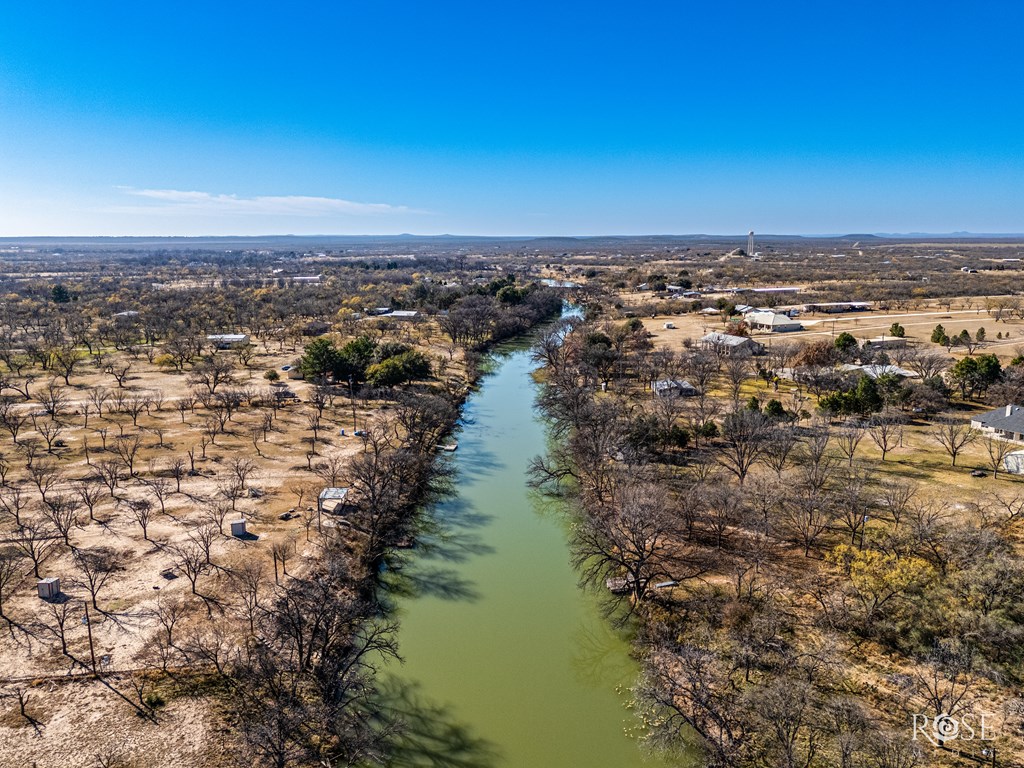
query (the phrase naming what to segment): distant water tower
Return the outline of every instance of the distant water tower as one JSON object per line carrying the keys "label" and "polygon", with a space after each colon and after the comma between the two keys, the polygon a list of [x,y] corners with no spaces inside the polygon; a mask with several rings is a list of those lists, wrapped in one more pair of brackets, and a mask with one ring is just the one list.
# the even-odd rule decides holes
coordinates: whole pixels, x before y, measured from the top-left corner
{"label": "distant water tower", "polygon": [[748,234],[747,247],[747,255],[750,256],[754,253],[754,232],[750,230]]}

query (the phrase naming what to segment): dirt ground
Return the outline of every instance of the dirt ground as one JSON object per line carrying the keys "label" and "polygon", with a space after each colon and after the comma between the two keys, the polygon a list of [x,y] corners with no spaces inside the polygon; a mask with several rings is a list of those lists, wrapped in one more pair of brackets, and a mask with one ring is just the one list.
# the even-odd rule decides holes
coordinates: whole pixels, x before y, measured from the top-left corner
{"label": "dirt ground", "polygon": [[[103,451],[100,430],[105,430],[108,448],[120,433],[141,435],[142,445],[134,462],[138,478],[122,480],[115,500],[104,485],[91,520],[84,506],[78,511],[79,525],[70,531],[70,541],[77,549],[111,548],[121,553],[121,566],[98,595],[99,612],[91,604],[89,591],[68,547],[57,540],[54,554],[40,567],[40,576],[60,577],[62,600],[51,603],[38,598],[32,568],[2,606],[12,624],[0,633],[0,767],[186,766],[212,764],[203,751],[216,742],[217,717],[210,717],[201,701],[175,698],[159,709],[155,726],[135,714],[138,696],[127,673],[147,666],[147,643],[159,625],[154,611],[160,603],[189,597],[194,621],[216,621],[220,609],[212,602],[228,585],[222,569],[260,560],[273,579],[271,546],[291,541],[293,553],[285,567],[298,573],[305,559],[317,557],[317,494],[327,484],[308,467],[335,457],[340,465],[365,448],[353,427],[366,428],[380,415],[381,403],[356,399],[355,411],[344,387],[324,411],[316,454],[307,462],[311,384],[287,379],[281,367],[294,363],[298,350],[259,347],[248,369],[238,368],[234,385],[270,391],[263,372],[274,368],[299,399],[279,408],[266,440],[252,437],[270,408],[242,407],[202,455],[203,422],[209,415],[200,405],[182,416],[175,405],[189,394],[188,375],[164,371],[140,356],[123,390],[127,396],[149,396],[163,401],[140,414],[136,427],[128,414],[90,411],[86,428],[83,410],[93,388],[119,389],[113,378],[84,363],[65,391],[69,404],[61,439],[68,447],[34,459],[52,465],[58,479],[47,493],[73,495],[76,484],[96,474],[96,465],[115,459],[112,450]],[[212,601],[193,597],[189,579],[178,563],[174,547],[187,544],[202,525],[211,525],[215,504],[232,504],[224,489],[237,458],[251,459],[254,469],[210,546],[212,569],[197,578],[196,591]],[[42,518],[38,491],[6,431],[0,434],[0,451],[11,465],[10,473],[32,503],[25,516]],[[153,508],[146,538],[126,502],[148,498]],[[179,493],[168,468],[175,459],[183,459],[189,469],[188,449],[195,449],[195,473],[182,476]],[[245,518],[250,535],[243,539],[229,535],[229,521]],[[0,523],[0,547],[9,546],[15,534],[12,522]],[[61,653],[57,611],[67,609],[64,632],[69,654]],[[93,653],[105,682],[85,680]],[[27,717],[21,714],[17,691],[28,694]],[[28,422],[18,441],[38,437]],[[19,407],[38,414],[38,399]],[[164,487],[163,511],[153,484]],[[101,762],[107,754],[122,755],[120,762]],[[32,389],[38,393],[46,386],[42,378]],[[84,455],[88,442],[90,467]]]}
{"label": "dirt ground", "polygon": [[[805,328],[801,331],[781,333],[751,332],[752,337],[766,345],[775,339],[786,341],[810,341],[822,338],[832,338],[841,332],[849,332],[861,342],[889,335],[890,326],[896,322],[904,327],[907,341],[930,345],[931,332],[940,323],[951,338],[965,329],[974,337],[979,328],[984,327],[988,340],[979,348],[981,352],[992,353],[1009,358],[1016,355],[1018,347],[1024,350],[1024,320],[1004,319],[997,321],[982,308],[945,310],[935,307],[913,312],[879,311],[832,314],[801,314],[796,318]],[[666,346],[678,349],[686,338],[697,339],[709,332],[725,330],[726,324],[718,314],[679,313],[640,318],[651,335],[654,346]],[[675,325],[675,329],[665,329],[666,322]],[[954,348],[951,354],[955,356],[964,354]],[[1007,338],[996,339],[997,332]],[[934,345],[935,349],[944,351],[944,347]],[[634,298],[631,303],[642,303]]]}

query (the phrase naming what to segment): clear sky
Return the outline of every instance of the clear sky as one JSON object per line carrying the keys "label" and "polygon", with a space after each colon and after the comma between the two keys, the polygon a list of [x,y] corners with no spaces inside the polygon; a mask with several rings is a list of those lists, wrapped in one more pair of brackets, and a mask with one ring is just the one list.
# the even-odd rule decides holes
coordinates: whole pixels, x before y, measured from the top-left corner
{"label": "clear sky", "polygon": [[37,2],[0,0],[0,235],[149,235],[377,233],[536,234],[949,232],[1023,232],[1024,226],[1024,2],[824,1],[520,2],[226,2]]}

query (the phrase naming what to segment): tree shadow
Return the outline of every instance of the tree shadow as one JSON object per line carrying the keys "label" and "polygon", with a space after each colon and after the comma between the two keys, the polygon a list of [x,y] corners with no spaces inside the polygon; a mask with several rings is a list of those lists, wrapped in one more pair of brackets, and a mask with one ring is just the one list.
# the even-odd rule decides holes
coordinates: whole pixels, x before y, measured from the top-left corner
{"label": "tree shadow", "polygon": [[431,509],[421,520],[417,534],[418,559],[463,562],[471,557],[493,553],[494,547],[484,542],[482,537],[476,530],[489,524],[493,516],[479,512],[463,498],[456,496],[445,500]]}
{"label": "tree shadow", "polygon": [[468,481],[474,481],[485,477],[505,467],[505,463],[496,452],[484,449],[480,446],[484,443],[475,441],[460,443],[457,465],[459,475]]}
{"label": "tree shadow", "polygon": [[476,602],[481,596],[471,582],[460,577],[455,569],[448,568],[417,565],[413,567],[404,567],[402,563],[389,563],[388,570],[379,586],[381,594],[379,598],[388,611],[393,610],[395,600],[425,597],[429,596],[450,601]]}
{"label": "tree shadow", "polygon": [[428,700],[419,691],[418,685],[387,676],[382,679],[375,701],[377,711],[375,726],[382,735],[385,743],[383,764],[389,768],[489,768],[498,764],[501,755],[495,745],[473,734],[469,726],[456,721],[450,708]]}

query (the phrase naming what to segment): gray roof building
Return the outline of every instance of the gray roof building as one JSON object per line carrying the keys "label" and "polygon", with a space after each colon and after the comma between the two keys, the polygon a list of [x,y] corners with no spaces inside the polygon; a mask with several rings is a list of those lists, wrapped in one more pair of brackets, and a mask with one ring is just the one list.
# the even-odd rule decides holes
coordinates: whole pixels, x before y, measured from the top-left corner
{"label": "gray roof building", "polygon": [[699,393],[696,387],[695,387],[685,380],[665,380],[651,381],[651,387],[654,394],[660,397],[675,396],[695,396]]}
{"label": "gray roof building", "polygon": [[760,354],[763,350],[763,346],[749,337],[737,336],[719,332],[711,332],[702,337],[700,341],[702,347],[727,355],[738,354]]}
{"label": "gray roof building", "polygon": [[1024,406],[1009,404],[1005,406],[973,417],[971,421],[972,427],[993,436],[1009,440],[1020,441],[1024,440]]}
{"label": "gray roof building", "polygon": [[773,332],[786,332],[803,330],[803,325],[787,315],[774,312],[757,310],[746,314],[745,320],[751,328]]}

